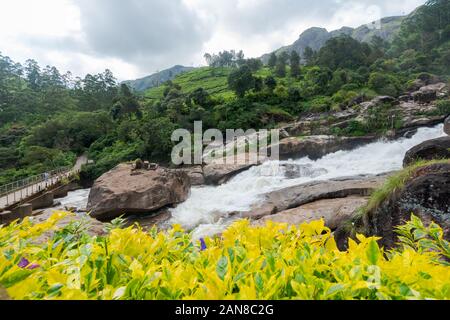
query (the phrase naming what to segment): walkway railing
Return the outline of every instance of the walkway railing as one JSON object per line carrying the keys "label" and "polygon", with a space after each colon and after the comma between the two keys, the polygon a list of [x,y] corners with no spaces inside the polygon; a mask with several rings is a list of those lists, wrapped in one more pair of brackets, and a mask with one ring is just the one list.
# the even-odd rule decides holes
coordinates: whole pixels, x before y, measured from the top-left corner
{"label": "walkway railing", "polygon": [[62,167],[55,170],[30,177],[7,184],[0,187],[0,209],[7,207],[23,200],[58,183],[68,176],[73,172],[70,167]]}

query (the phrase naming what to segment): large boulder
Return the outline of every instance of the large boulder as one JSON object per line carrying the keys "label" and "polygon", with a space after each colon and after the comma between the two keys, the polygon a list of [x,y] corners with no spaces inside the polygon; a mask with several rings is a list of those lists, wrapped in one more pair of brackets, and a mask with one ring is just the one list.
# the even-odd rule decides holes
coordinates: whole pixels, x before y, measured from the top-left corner
{"label": "large boulder", "polygon": [[358,209],[364,206],[368,203],[368,197],[354,196],[348,196],[350,197],[320,200],[310,203],[272,215],[266,216],[259,220],[253,222],[253,225],[263,226],[269,221],[280,223],[286,223],[292,225],[298,225],[316,220],[324,219],[326,226],[332,230],[337,229],[345,221],[352,218],[357,213]]}
{"label": "large boulder", "polygon": [[444,137],[426,141],[421,144],[414,147],[407,152],[404,161],[404,167],[408,166],[420,160],[429,160],[450,158],[450,137],[446,136],[448,137]]}
{"label": "large boulder", "polygon": [[413,93],[412,92],[412,97],[415,102],[421,103],[426,104],[424,103],[429,103],[437,99],[437,95],[436,91],[430,90],[420,90]]}
{"label": "large boulder", "polygon": [[448,117],[447,117],[444,123],[444,132],[448,135],[450,135],[450,116]]}
{"label": "large boulder", "polygon": [[155,170],[133,170],[132,166],[128,164],[121,164],[112,170],[106,173],[96,180],[90,192],[87,209],[94,218],[101,220],[109,220],[122,215],[139,214],[147,214],[168,206],[173,206],[185,201],[188,198],[191,186],[189,177],[186,173],[180,170],[171,170],[163,168],[158,168]]}
{"label": "large boulder", "polygon": [[444,238],[450,241],[450,162],[444,162],[428,165],[420,168],[415,171],[406,182],[403,188],[398,188],[364,217],[364,229],[366,234],[381,237],[380,243],[387,248],[394,247],[397,241],[397,236],[395,232],[396,227],[410,220],[412,213],[421,218],[426,225],[432,221],[440,225],[444,231]]}
{"label": "large boulder", "polygon": [[429,103],[436,100],[437,98],[441,97],[445,97],[448,93],[446,84],[441,82],[433,84],[421,87],[418,91],[413,92],[411,95],[414,101],[418,102],[419,103]]}
{"label": "large boulder", "polygon": [[329,199],[343,198],[351,196],[366,197],[370,195],[373,191],[382,186],[390,174],[376,175],[371,175],[339,178],[325,181],[317,181],[303,184],[268,193],[262,198],[260,202],[247,212],[242,212],[236,213],[241,217],[256,220],[288,210],[297,208],[307,204],[322,200]]}

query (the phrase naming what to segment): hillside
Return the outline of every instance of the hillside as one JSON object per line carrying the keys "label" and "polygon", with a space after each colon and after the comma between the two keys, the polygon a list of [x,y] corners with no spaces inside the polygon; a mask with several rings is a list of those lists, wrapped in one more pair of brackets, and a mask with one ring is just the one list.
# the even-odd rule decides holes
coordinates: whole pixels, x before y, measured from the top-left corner
{"label": "hillside", "polygon": [[[202,88],[206,90],[211,94],[227,95],[232,94],[228,87],[227,79],[232,70],[229,68],[217,68],[204,67],[200,68],[197,68],[174,77],[173,83],[181,86],[183,93],[190,93],[199,88]],[[148,98],[156,100],[162,98],[165,87],[163,85],[158,87],[150,88],[145,95]]]}
{"label": "hillside", "polygon": [[[234,92],[228,87],[228,77],[233,70],[233,69],[224,67],[222,68],[202,67],[186,72],[175,77],[172,81],[172,83],[181,87],[181,92],[184,94],[189,94],[199,88],[202,88],[210,94],[220,98],[229,98],[235,96]],[[271,69],[267,67],[263,67],[254,73],[255,77],[265,78],[272,75],[277,81],[277,82],[284,83],[289,87],[298,87],[302,84],[300,79],[291,77],[289,74],[290,69],[287,67],[288,73],[286,77],[279,77],[275,75]],[[158,100],[162,98],[166,86],[161,86],[148,89],[144,95],[151,100]],[[311,68],[305,67],[305,72]]]}
{"label": "hillside", "polygon": [[[340,29],[329,32],[324,28],[315,27],[305,30],[299,37],[299,39],[292,44],[281,48],[275,51],[276,55],[284,52],[289,52],[294,50],[302,56],[306,47],[309,47],[315,51],[320,50],[329,39],[344,35],[348,35],[357,40],[363,42],[370,42],[374,36],[378,36],[385,40],[390,41],[398,34],[401,24],[405,17],[389,17],[381,19],[381,29],[371,28],[367,25],[363,25],[357,28],[344,27]],[[270,54],[264,54],[261,58],[264,63],[267,63],[269,58]],[[376,24],[373,21],[370,25]]]}
{"label": "hillside", "polygon": [[174,66],[174,67],[164,70],[143,78],[135,80],[124,81],[123,83],[126,84],[136,91],[141,92],[151,88],[156,87],[174,78],[179,74],[195,69],[192,67],[187,67],[179,65]]}

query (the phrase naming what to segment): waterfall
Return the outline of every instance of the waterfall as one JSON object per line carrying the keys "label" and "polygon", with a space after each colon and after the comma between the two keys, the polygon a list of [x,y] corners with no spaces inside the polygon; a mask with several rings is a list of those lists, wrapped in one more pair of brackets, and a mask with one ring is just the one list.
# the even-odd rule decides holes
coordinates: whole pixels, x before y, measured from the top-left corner
{"label": "waterfall", "polygon": [[269,192],[308,182],[364,174],[378,174],[401,169],[406,152],[413,147],[425,141],[443,136],[443,124],[432,128],[420,128],[414,136],[393,141],[380,140],[351,151],[340,151],[326,156],[316,161],[306,158],[287,161],[270,161],[239,174],[227,183],[220,186],[214,186],[194,187],[188,200],[172,210],[171,224],[179,224],[188,230],[194,230],[194,236],[207,236],[221,231],[226,226],[227,216],[231,212],[247,211],[261,200],[263,195]]}

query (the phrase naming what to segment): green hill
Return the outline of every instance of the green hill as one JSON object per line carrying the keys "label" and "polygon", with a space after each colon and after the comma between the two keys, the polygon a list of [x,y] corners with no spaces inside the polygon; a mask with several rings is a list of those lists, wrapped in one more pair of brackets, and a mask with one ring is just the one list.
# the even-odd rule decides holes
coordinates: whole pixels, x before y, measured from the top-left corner
{"label": "green hill", "polygon": [[[234,95],[228,88],[227,79],[232,69],[228,68],[220,68],[202,67],[179,75],[172,80],[173,83],[181,86],[183,93],[190,93],[199,88],[207,90],[210,94],[226,96]],[[158,87],[152,88],[146,91],[145,96],[151,99],[158,99],[162,98],[165,87],[163,85]]]}

